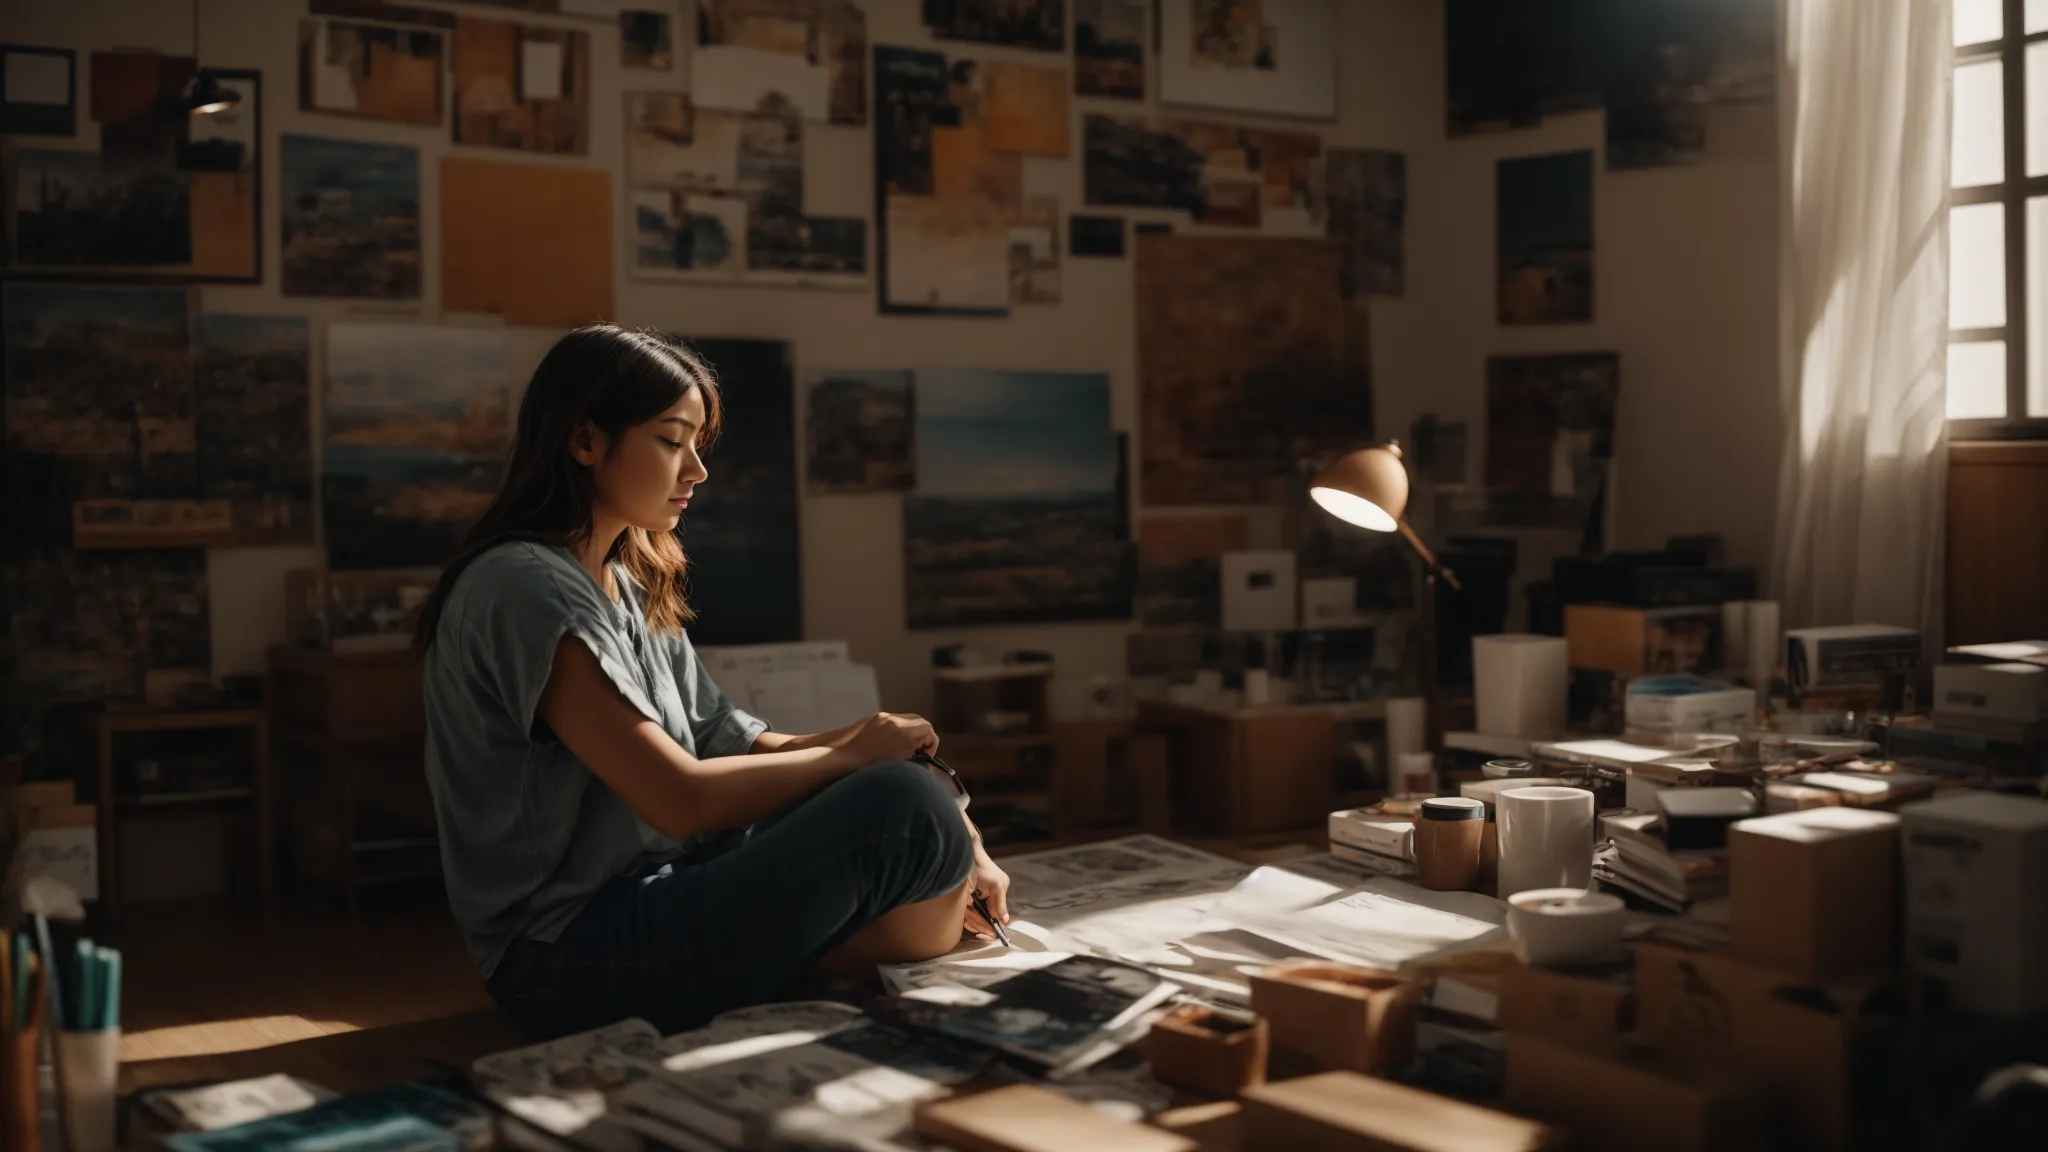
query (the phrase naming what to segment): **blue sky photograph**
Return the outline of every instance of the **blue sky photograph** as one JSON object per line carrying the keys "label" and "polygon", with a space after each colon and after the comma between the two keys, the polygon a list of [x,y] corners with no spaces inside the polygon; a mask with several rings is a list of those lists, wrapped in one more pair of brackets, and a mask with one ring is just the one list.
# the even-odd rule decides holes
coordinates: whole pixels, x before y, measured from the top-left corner
{"label": "blue sky photograph", "polygon": [[1111,426],[1109,380],[1106,374],[951,369],[917,371],[914,388],[918,494],[956,498],[1113,492],[1116,470],[1114,433]]}

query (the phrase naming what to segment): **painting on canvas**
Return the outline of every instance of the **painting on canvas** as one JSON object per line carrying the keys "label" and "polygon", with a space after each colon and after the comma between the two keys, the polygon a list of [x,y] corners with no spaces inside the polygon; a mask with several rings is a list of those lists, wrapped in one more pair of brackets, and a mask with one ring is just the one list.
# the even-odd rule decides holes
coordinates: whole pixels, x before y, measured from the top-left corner
{"label": "painting on canvas", "polygon": [[328,567],[339,570],[403,568],[445,564],[453,555],[463,534],[494,497],[501,478],[510,432],[503,329],[336,322],[326,332],[322,498]]}
{"label": "painting on canvas", "polygon": [[1075,94],[1087,96],[1143,100],[1146,92],[1145,44],[1148,39],[1149,11],[1145,0],[1075,0]]}
{"label": "painting on canvas", "polygon": [[413,147],[287,133],[282,139],[282,291],[287,296],[327,296],[384,299],[416,299],[421,291],[420,187],[417,150]]}
{"label": "painting on canvas", "polygon": [[1581,323],[1593,319],[1593,153],[1581,151],[1499,161],[1497,185],[1497,230],[1498,260],[1497,319],[1504,324]]}
{"label": "painting on canvas", "polygon": [[1010,305],[1010,231],[1023,210],[1022,154],[996,149],[987,120],[985,79],[973,61],[950,61],[942,54],[878,46],[875,53],[877,121],[874,146],[882,312],[1001,316]]}
{"label": "painting on canvas", "polygon": [[1370,440],[1374,423],[1365,312],[1341,299],[1337,251],[1322,241],[1176,235],[1139,235],[1136,273],[1143,500],[1146,505],[1279,503],[1306,480],[1301,470]]}
{"label": "painting on canvas", "polygon": [[831,494],[909,490],[914,482],[912,373],[904,370],[835,370],[818,373],[808,386],[806,397],[807,481],[812,492]]}
{"label": "painting on canvas", "polygon": [[142,700],[157,676],[205,679],[210,672],[211,650],[206,552],[199,549],[97,552],[56,549],[30,551],[10,559],[3,570],[14,665],[0,695],[9,714],[0,720],[34,725],[36,705],[60,701]]}
{"label": "painting on canvas", "polygon": [[309,323],[304,317],[202,313],[191,318],[191,336],[197,410],[196,447],[199,491],[208,498],[229,500],[237,545],[309,544],[314,542]]}
{"label": "painting on canvas", "polygon": [[1340,41],[1338,0],[1162,0],[1159,10],[1159,66],[1161,99],[1168,104],[1318,119],[1336,118],[1336,57]]}
{"label": "painting on canvas", "polygon": [[1108,377],[1102,374],[979,370],[920,370],[915,376],[917,487],[905,504],[906,608],[909,627],[925,628],[1026,621],[1129,619],[1131,609],[1131,557],[1118,495],[1116,437],[1110,426]]}
{"label": "painting on canvas", "polygon": [[796,445],[796,412],[791,345],[778,340],[706,339],[690,342],[720,380],[725,428],[704,459],[711,478],[694,493],[679,531],[689,560],[688,597],[697,616],[688,629],[693,642],[705,646],[783,642],[803,638]]}
{"label": "painting on canvas", "polygon": [[1139,534],[1138,606],[1140,619],[1146,627],[1201,625],[1213,628],[1220,626],[1220,586],[1221,556],[1250,548],[1250,524],[1244,514],[1179,517],[1153,516],[1144,519]]}
{"label": "painting on canvas", "polygon": [[1492,357],[1488,360],[1485,482],[1488,488],[1563,498],[1585,498],[1593,495],[1604,475],[1605,464],[1612,459],[1620,358],[1612,352]]}

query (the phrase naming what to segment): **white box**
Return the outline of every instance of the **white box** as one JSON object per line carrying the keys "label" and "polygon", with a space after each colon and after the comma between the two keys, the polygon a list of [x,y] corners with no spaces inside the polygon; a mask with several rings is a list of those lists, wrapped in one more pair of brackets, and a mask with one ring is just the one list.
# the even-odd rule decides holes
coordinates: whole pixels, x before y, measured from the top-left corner
{"label": "white box", "polygon": [[1931,711],[1951,715],[2029,723],[2048,719],[2048,667],[2031,663],[2012,662],[1985,664],[1942,664],[1934,670],[1934,702]]}
{"label": "white box", "polygon": [[1488,735],[1545,738],[1564,733],[1567,723],[1568,644],[1564,638],[1523,634],[1506,634],[1473,637],[1476,729]]}
{"label": "white box", "polygon": [[1687,677],[1638,678],[1630,682],[1625,696],[1625,725],[1627,729],[1663,733],[1705,732],[1716,733],[1738,733],[1755,725],[1756,690]]}
{"label": "white box", "polygon": [[1920,665],[1921,637],[1915,629],[1879,624],[1850,625],[1790,630],[1784,633],[1787,680],[1794,689],[1846,684],[1858,685],[1881,683],[1890,672],[1912,673]]}
{"label": "white box", "polygon": [[1347,846],[1406,861],[1414,860],[1413,848],[1414,820],[1384,816],[1367,809],[1353,809],[1331,812],[1327,821],[1328,838],[1334,844]]}
{"label": "white box", "polygon": [[1297,627],[1296,604],[1296,556],[1292,551],[1224,552],[1221,562],[1221,624],[1224,631],[1243,633],[1271,633],[1292,631]]}
{"label": "white box", "polygon": [[2013,1018],[2048,1010],[2048,800],[1976,791],[1960,791],[1901,808],[1906,896],[1906,961],[1909,971],[1946,989],[1948,1006],[1961,1011]]}

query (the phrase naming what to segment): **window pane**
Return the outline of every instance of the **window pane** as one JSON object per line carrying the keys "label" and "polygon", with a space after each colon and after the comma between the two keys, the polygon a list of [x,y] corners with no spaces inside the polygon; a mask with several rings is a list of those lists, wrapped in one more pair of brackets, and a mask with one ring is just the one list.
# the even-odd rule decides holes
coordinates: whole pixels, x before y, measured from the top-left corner
{"label": "window pane", "polygon": [[[1954,0],[1954,45],[1959,47],[1999,39],[2002,34],[2002,0]],[[2041,0],[2029,0],[2029,19],[2034,15],[2033,6]]]}
{"label": "window pane", "polygon": [[2000,341],[1950,344],[1948,350],[1947,415],[1950,419],[2003,418],[2006,413],[2006,344]]}
{"label": "window pane", "polygon": [[2029,346],[2027,372],[2027,405],[2030,416],[2048,416],[2048,349],[2042,342],[2048,339],[2048,196],[2030,198],[2027,203],[2026,227],[2027,269],[2027,291],[2026,304]]}
{"label": "window pane", "polygon": [[[1952,187],[1963,188],[1999,183],[2004,179],[2002,61],[1993,61],[1956,67],[1953,82]],[[2037,118],[2030,117],[2030,126]]]}
{"label": "window pane", "polygon": [[2026,80],[2026,142],[2027,170],[2029,175],[2048,174],[2048,40],[2027,45],[2025,58]]}
{"label": "window pane", "polygon": [[2006,322],[2003,204],[1991,203],[1954,208],[1950,212],[1951,277],[1949,327],[1958,329],[2002,327]]}
{"label": "window pane", "polygon": [[2048,31],[2048,0],[2026,0],[2025,11],[2025,32],[2030,33]]}

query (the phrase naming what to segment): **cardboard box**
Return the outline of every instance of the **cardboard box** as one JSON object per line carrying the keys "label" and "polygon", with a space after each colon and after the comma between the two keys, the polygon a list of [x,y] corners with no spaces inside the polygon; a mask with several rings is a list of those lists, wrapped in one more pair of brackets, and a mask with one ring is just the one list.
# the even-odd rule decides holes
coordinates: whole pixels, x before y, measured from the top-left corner
{"label": "cardboard box", "polygon": [[1421,992],[1418,985],[1386,973],[1328,962],[1302,962],[1270,966],[1250,974],[1251,1010],[1268,1021],[1273,1050],[1306,1058],[1313,1067],[1373,1073],[1389,1072],[1405,1064],[1413,1051],[1415,1016]]}
{"label": "cardboard box", "polygon": [[1756,723],[1756,690],[1690,677],[1640,677],[1629,682],[1625,695],[1624,718],[1626,730],[1664,734],[1687,733],[1738,733]]}
{"label": "cardboard box", "polygon": [[1567,731],[1567,642],[1560,637],[1519,634],[1504,634],[1473,637],[1475,724],[1480,732],[1498,736],[1549,738]]}
{"label": "cardboard box", "polygon": [[1901,808],[1906,899],[1906,965],[1938,1000],[1962,1011],[2017,1018],[2048,1010],[2048,802],[2025,797],[1960,791]]}
{"label": "cardboard box", "polygon": [[1571,668],[1604,670],[1631,676],[1647,674],[1711,674],[1719,665],[1721,614],[1719,606],[1652,609],[1606,604],[1569,604],[1565,610],[1565,630]]}
{"label": "cardboard box", "polygon": [[1786,1146],[1827,1151],[1862,1147],[1858,1101],[1872,1090],[1859,1079],[1904,1013],[1904,997],[1894,977],[1875,977],[1827,987],[1804,986],[1782,974],[1720,953],[1700,952],[1657,944],[1635,944],[1638,1035],[1652,1046],[1685,1055],[1726,1061],[1753,1069],[1771,1087],[1773,1124],[1793,1141]]}
{"label": "cardboard box", "polygon": [[1892,971],[1898,964],[1899,817],[1891,813],[1847,807],[1820,807],[1740,821],[1728,833],[1733,954],[1812,983],[1823,983],[1860,973]]}
{"label": "cardboard box", "polygon": [[1171,1109],[1152,1116],[1147,1123],[1194,1141],[1202,1152],[1239,1152],[1243,1148],[1242,1119],[1242,1105],[1234,1099]]}
{"label": "cardboard box", "polygon": [[1508,1034],[1506,1104],[1515,1111],[1553,1123],[1571,1134],[1574,1147],[1589,1152],[1751,1152],[1768,1146],[1766,1094],[1761,1082],[1740,1070],[1706,1061],[1685,1059],[1637,1045],[1611,1058],[1529,1034]]}
{"label": "cardboard box", "polygon": [[1634,1018],[1633,963],[1582,969],[1551,969],[1514,963],[1501,972],[1498,1023],[1503,1030],[1539,1036],[1595,1052],[1616,1053],[1626,1049]]}
{"label": "cardboard box", "polygon": [[1890,672],[1911,673],[1920,666],[1921,636],[1915,629],[1879,624],[1851,625],[1788,630],[1784,633],[1787,680],[1795,690],[1814,687],[1881,683]]}
{"label": "cardboard box", "polygon": [[68,806],[75,803],[75,789],[72,780],[31,782],[0,787],[0,809],[23,810]]}
{"label": "cardboard box", "polygon": [[959,1152],[1076,1152],[1080,1149],[1100,1149],[1106,1152],[1199,1152],[1193,1140],[1161,1129],[1118,1121],[1083,1103],[1032,1085],[1018,1084],[976,1094],[946,1098],[916,1108],[914,1131]]}
{"label": "cardboard box", "polygon": [[1530,1152],[1563,1146],[1562,1135],[1542,1124],[1377,1078],[1346,1072],[1333,1072],[1260,1086],[1245,1093],[1242,1115],[1245,1148],[1311,1152]]}
{"label": "cardboard box", "polygon": [[1265,1082],[1270,1040],[1270,1023],[1263,1017],[1245,1021],[1225,1017],[1206,1006],[1188,1005],[1174,1010],[1154,1023],[1142,1044],[1153,1077],[1163,1084],[1205,1096],[1234,1099],[1244,1088]]}
{"label": "cardboard box", "polygon": [[2019,662],[1981,664],[1943,664],[1934,669],[1934,698],[1931,711],[1954,716],[2006,721],[2022,724],[2048,720],[2048,665]]}

